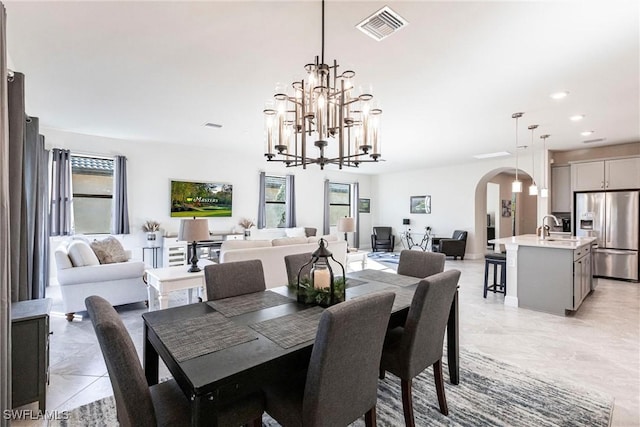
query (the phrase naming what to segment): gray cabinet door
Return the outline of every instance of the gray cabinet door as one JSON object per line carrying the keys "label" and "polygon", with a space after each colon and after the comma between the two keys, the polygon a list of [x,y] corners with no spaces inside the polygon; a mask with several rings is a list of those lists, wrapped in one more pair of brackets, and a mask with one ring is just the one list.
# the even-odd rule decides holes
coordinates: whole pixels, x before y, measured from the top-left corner
{"label": "gray cabinet door", "polygon": [[551,168],[551,200],[552,212],[571,212],[571,171],[570,166],[560,166]]}

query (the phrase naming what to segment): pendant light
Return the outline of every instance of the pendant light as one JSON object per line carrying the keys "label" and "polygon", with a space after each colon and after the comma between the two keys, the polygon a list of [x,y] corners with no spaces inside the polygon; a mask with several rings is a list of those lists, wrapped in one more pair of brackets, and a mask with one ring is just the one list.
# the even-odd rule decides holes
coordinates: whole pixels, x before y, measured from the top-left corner
{"label": "pendant light", "polygon": [[539,125],[531,125],[527,127],[531,132],[531,145],[530,147],[532,151],[532,183],[529,189],[529,195],[533,196],[538,195],[538,188],[535,179],[535,165],[534,144],[533,146],[534,138],[534,131]]}
{"label": "pendant light", "polygon": [[546,135],[541,135],[540,137],[543,141],[543,184],[541,189],[540,190],[540,197],[545,198],[549,197],[548,196],[548,189],[546,184],[547,176],[547,162],[545,157],[547,152],[546,147],[546,139],[551,136],[548,134],[544,134]]}
{"label": "pendant light", "polygon": [[512,183],[512,193],[518,193],[522,192],[522,182],[518,178],[518,152],[519,148],[518,141],[518,120],[525,113],[519,112],[512,114],[512,118],[515,118],[515,126],[516,130],[515,141],[515,156],[516,160],[515,171],[515,179]]}

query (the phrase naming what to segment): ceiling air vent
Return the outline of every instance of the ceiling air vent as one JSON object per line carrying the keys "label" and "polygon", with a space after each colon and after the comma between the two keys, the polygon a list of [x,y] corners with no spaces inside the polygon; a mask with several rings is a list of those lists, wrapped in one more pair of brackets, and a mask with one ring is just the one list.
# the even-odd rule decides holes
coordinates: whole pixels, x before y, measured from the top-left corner
{"label": "ceiling air vent", "polygon": [[207,122],[203,124],[204,127],[215,128],[220,128],[223,126],[220,124],[209,122]]}
{"label": "ceiling air vent", "polygon": [[408,25],[407,21],[387,6],[385,6],[358,24],[356,27],[369,36],[378,41],[380,41]]}
{"label": "ceiling air vent", "polygon": [[584,139],[583,143],[587,144],[594,143],[603,142],[607,139],[605,138],[595,138],[597,139],[585,140]]}

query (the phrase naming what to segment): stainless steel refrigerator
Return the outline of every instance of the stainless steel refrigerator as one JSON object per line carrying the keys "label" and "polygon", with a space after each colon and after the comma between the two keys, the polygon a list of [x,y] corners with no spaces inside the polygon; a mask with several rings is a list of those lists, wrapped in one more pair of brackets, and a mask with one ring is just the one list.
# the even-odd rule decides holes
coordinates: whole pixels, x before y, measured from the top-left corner
{"label": "stainless steel refrigerator", "polygon": [[620,191],[614,192],[576,193],[575,198],[574,220],[576,236],[589,236],[597,238],[597,247],[594,258],[594,275],[604,277],[638,281],[639,263],[638,251],[639,247],[640,213],[640,191]]}

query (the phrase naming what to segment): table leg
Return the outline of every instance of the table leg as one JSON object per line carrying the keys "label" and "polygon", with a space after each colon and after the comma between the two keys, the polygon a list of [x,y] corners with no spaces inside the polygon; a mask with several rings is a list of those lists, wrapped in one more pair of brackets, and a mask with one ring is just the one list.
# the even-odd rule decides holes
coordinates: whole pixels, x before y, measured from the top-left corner
{"label": "table leg", "polygon": [[156,292],[154,287],[150,285],[147,285],[148,299],[148,311],[152,311],[155,303],[156,297]]}
{"label": "table leg", "polygon": [[362,258],[362,269],[365,269],[367,264],[367,254],[364,254]]}
{"label": "table leg", "polygon": [[450,310],[447,328],[447,355],[448,361],[450,382],[455,385],[459,384],[459,323],[458,300],[458,291],[456,291]]}
{"label": "table leg", "polygon": [[193,288],[189,288],[187,292],[188,292],[188,300],[189,304],[193,303]]}
{"label": "table leg", "polygon": [[168,308],[169,304],[169,294],[164,292],[158,292],[158,299],[159,307],[160,309],[164,309]]}
{"label": "table leg", "polygon": [[154,385],[158,383],[159,367],[159,355],[148,339],[148,326],[143,321],[143,366],[147,382],[149,386]]}
{"label": "table leg", "polygon": [[208,396],[191,396],[191,426],[196,427],[205,425],[211,427],[218,427],[218,419],[215,407],[215,403],[212,394]]}

